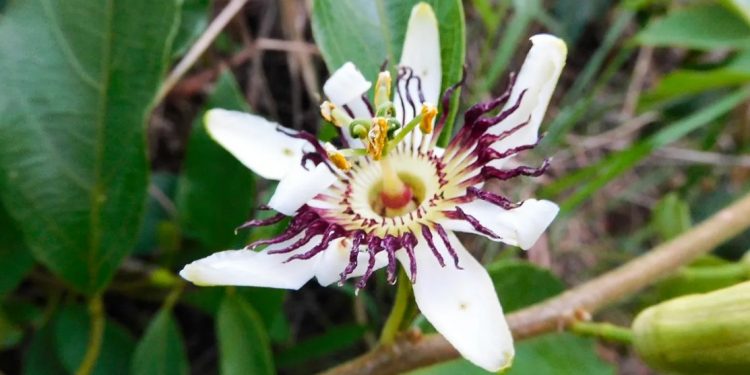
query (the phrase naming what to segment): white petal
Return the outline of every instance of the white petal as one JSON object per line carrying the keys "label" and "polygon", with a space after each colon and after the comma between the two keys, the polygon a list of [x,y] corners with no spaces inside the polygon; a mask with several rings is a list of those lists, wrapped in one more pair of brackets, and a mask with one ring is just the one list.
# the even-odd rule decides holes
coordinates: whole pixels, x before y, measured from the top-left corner
{"label": "white petal", "polygon": [[308,260],[294,260],[284,263],[289,257],[308,251],[320,242],[321,236],[317,236],[305,245],[295,251],[285,254],[275,254],[269,255],[268,251],[285,247],[292,243],[302,236],[276,245],[272,245],[259,253],[252,250],[231,250],[219,252],[186,265],[180,272],[180,276],[200,286],[221,285],[251,286],[288,289],[298,289],[313,277],[317,262],[321,259],[320,254]]}
{"label": "white petal", "polygon": [[286,215],[291,216],[302,206],[327,188],[338,178],[334,175],[323,162],[314,167],[309,163],[307,171],[298,163],[279,183],[268,205],[275,210]]}
{"label": "white petal", "polygon": [[[437,106],[440,94],[442,74],[439,32],[436,17],[432,8],[429,4],[422,2],[413,7],[407,28],[401,56],[400,66],[412,68],[415,74],[420,77],[422,90],[426,102]],[[403,98],[403,106],[394,89],[394,102],[396,110],[396,118],[400,120],[405,119],[404,124],[409,122],[421,108],[421,103],[419,99],[417,81],[412,79],[408,89],[404,83],[400,88]],[[409,105],[405,95],[407,89],[415,104],[414,109]],[[416,131],[416,143],[422,137],[421,131]]]}
{"label": "white petal", "polygon": [[[317,265],[316,274],[317,281],[323,286],[327,286],[340,280],[340,274],[345,270],[349,263],[349,256],[351,248],[351,240],[342,238],[331,242],[331,246],[323,253],[320,261]],[[369,256],[367,252],[358,252],[357,266],[347,278],[363,276],[368,266]],[[375,256],[375,260],[374,271],[383,267],[387,264],[387,253],[381,252]]]}
{"label": "white petal", "polygon": [[[446,267],[441,267],[421,237],[415,252],[417,267],[416,282],[413,286],[415,298],[420,311],[427,319],[457,350],[464,358],[489,371],[495,372],[509,365],[514,355],[513,340],[492,282],[484,267],[468,253],[453,233],[449,233],[451,244],[458,254],[461,270],[455,267],[450,257],[446,257]],[[409,261],[404,251],[399,251],[397,255],[404,268],[409,270]],[[436,244],[443,254],[448,256],[439,238]]]}
{"label": "white petal", "polygon": [[243,164],[257,174],[267,179],[278,180],[285,176],[292,167],[300,162],[305,141],[287,136],[276,129],[281,126],[258,116],[236,111],[232,111],[221,109],[212,109],[207,112],[204,118],[206,128],[210,136]]}
{"label": "white petal", "polygon": [[[559,207],[553,202],[545,200],[528,199],[519,207],[508,211],[486,201],[479,200],[458,206],[466,213],[477,219],[481,225],[489,229],[501,237],[499,241],[526,249],[531,248],[559,212]],[[480,234],[466,220],[450,220],[443,225],[452,230]]]}
{"label": "white petal", "polygon": [[514,127],[530,119],[529,124],[521,128],[511,136],[494,144],[493,148],[502,151],[517,146],[536,143],[540,125],[544,117],[548,104],[566,60],[567,48],[564,42],[559,38],[546,34],[541,34],[531,37],[532,46],[517,78],[509,100],[504,109],[512,107],[523,90],[527,90],[518,109],[511,115],[499,124],[489,129],[490,133],[497,134]]}
{"label": "white petal", "polygon": [[[352,112],[356,118],[371,118],[370,113],[366,105],[361,98],[362,95],[366,95],[372,84],[361,73],[352,62],[347,62],[334,72],[325,83],[323,87],[323,91],[330,101],[339,107],[347,106]],[[360,140],[353,138],[349,133],[349,129],[345,127],[341,131],[351,147],[362,148],[363,146]]]}

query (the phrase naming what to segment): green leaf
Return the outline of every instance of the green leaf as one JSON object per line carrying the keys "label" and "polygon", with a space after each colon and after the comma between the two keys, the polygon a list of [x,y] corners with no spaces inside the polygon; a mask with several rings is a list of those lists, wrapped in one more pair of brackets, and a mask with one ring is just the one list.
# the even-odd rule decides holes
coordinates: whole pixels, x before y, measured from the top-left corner
{"label": "green leaf", "polygon": [[0,310],[0,351],[6,350],[16,346],[23,336],[23,330],[19,327],[7,317],[4,311]]}
{"label": "green leaf", "polygon": [[542,375],[583,375],[587,374],[596,375],[614,374],[615,370],[611,365],[605,362],[597,356],[592,339],[578,337],[568,333],[559,333],[533,338],[519,343],[516,349],[516,354],[513,367],[508,371],[508,375],[523,375],[527,374]]}
{"label": "green leaf", "polygon": [[663,197],[654,207],[652,211],[652,224],[661,237],[661,241],[667,241],[687,230],[691,227],[691,219],[689,205],[679,197],[676,193],[672,192]]}
{"label": "green leaf", "polygon": [[641,44],[647,45],[669,47],[681,47],[705,50],[712,50],[718,48],[745,48],[750,47],[750,26],[740,16],[723,6],[716,4],[699,4],[670,12],[663,18],[651,22],[636,37],[636,41]]}
{"label": "green leaf", "polygon": [[[386,58],[392,66],[399,62],[408,21],[412,8],[420,0],[353,0],[349,1],[331,0],[316,0],[313,4],[312,28],[314,37],[328,68],[332,72],[346,62],[352,60],[367,78],[373,80],[377,75],[380,66]],[[460,0],[427,0],[434,10],[438,21],[441,47],[442,85],[443,91],[461,79],[465,55],[465,29],[463,7]],[[443,134],[449,136],[457,105],[457,97],[451,105],[452,114],[447,123]]]}
{"label": "green leaf", "polygon": [[23,375],[65,375],[70,373],[65,370],[65,368],[57,355],[57,349],[55,341],[55,336],[54,327],[48,324],[43,327],[34,334],[27,350],[25,351],[23,361]]}
{"label": "green leaf", "polygon": [[556,295],[565,290],[564,284],[548,270],[537,267],[527,262],[509,259],[500,261],[486,266],[498,294],[505,314]]}
{"label": "green leaf", "polygon": [[561,205],[561,211],[569,212],[580,204],[606,184],[632,167],[655,150],[671,143],[683,137],[689,133],[715,120],[730,111],[750,96],[750,88],[744,88],[726,95],[705,108],[701,108],[691,115],[664,127],[656,133],[626,149],[612,154],[600,161],[562,178],[544,187],[541,191],[542,197],[553,197],[561,194],[568,189],[574,189]]}
{"label": "green leaf", "polygon": [[367,331],[367,327],[356,324],[347,324],[328,328],[325,333],[301,342],[283,352],[276,357],[277,362],[280,367],[289,367],[297,365],[313,359],[323,357],[331,354],[351,346],[359,342]]}
{"label": "green leaf", "polygon": [[0,81],[4,83],[0,95],[0,190],[0,198],[19,226],[36,258],[77,289],[91,295],[103,289],[111,278],[120,261],[133,249],[143,212],[148,175],[145,147],[145,121],[153,105],[153,99],[166,65],[177,17],[177,0],[153,1],[27,0],[10,2],[0,21]]}
{"label": "green leaf", "polygon": [[[513,367],[503,374],[533,375],[588,374],[614,374],[614,369],[597,356],[592,339],[578,337],[564,333],[533,338],[516,344],[516,355],[513,361]],[[487,267],[506,313],[541,301],[561,293],[565,288],[563,283],[549,271],[525,262],[511,259],[496,262]],[[459,359],[435,365],[409,373],[409,375],[447,375],[451,374],[474,375],[492,374],[463,359]]]}
{"label": "green leaf", "polygon": [[[69,305],[60,311],[54,322],[55,334],[55,348],[62,363],[68,373],[73,373],[80,365],[84,357],[89,341],[90,323],[88,314],[85,308],[79,305]],[[135,339],[123,328],[112,321],[106,320],[101,350],[92,375],[124,375],[128,373],[131,358],[135,345]]]}
{"label": "green leaf", "polygon": [[131,367],[131,375],[177,375],[189,373],[189,365],[182,338],[177,325],[169,310],[162,309],[156,315],[149,325],[135,350]]}
{"label": "green leaf", "polygon": [[144,255],[153,253],[156,249],[160,247],[160,227],[163,227],[165,223],[171,223],[171,219],[170,215],[174,214],[166,209],[164,198],[168,201],[173,200],[177,184],[177,176],[168,172],[155,172],[152,175],[143,223],[134,251],[135,255]]}
{"label": "green leaf", "polygon": [[247,302],[235,295],[227,294],[219,309],[217,319],[217,335],[219,344],[221,375],[238,375],[253,374],[262,375],[266,374],[271,375],[275,373],[268,335],[258,314]]}
{"label": "green leaf", "polygon": [[646,111],[658,105],[667,103],[677,99],[711,90],[741,85],[750,82],[750,51],[745,50],[740,52],[730,63],[722,67],[706,70],[697,70],[679,69],[666,75],[655,87],[642,96],[639,105],[639,111]]}
{"label": "green leaf", "polygon": [[22,234],[18,229],[6,211],[0,205],[0,236],[0,262],[3,266],[3,270],[0,273],[0,297],[14,289],[22,280],[29,271],[33,265],[33,259],[31,254],[23,241]]}
{"label": "green leaf", "polygon": [[[215,251],[238,246],[244,237],[235,235],[233,230],[248,219],[254,200],[255,183],[252,173],[210,137],[203,125],[203,114],[194,123],[188,146],[183,173],[179,179],[176,203],[184,232],[199,239],[204,246]],[[220,77],[212,94],[206,103],[206,108],[220,108],[249,111],[237,84],[230,72],[226,70]]]}

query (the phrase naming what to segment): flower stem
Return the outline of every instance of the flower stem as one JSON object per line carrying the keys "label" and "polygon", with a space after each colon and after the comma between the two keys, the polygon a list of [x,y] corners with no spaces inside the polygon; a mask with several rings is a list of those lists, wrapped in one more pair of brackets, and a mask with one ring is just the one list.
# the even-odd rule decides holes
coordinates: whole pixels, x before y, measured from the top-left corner
{"label": "flower stem", "polygon": [[586,322],[580,321],[572,324],[569,329],[573,333],[582,336],[599,338],[607,341],[629,345],[632,344],[633,338],[633,333],[631,329],[614,325],[609,323]]}
{"label": "flower stem", "polygon": [[398,333],[405,315],[409,301],[412,295],[412,290],[410,281],[405,272],[401,269],[399,273],[397,289],[394,304],[381,333],[380,340],[380,345],[389,345],[393,343]]}
{"label": "flower stem", "polygon": [[90,325],[91,325],[88,346],[82,362],[74,374],[78,375],[88,375],[92,373],[100,353],[102,344],[105,325],[105,320],[103,304],[101,296],[97,294],[91,298],[89,303]]}

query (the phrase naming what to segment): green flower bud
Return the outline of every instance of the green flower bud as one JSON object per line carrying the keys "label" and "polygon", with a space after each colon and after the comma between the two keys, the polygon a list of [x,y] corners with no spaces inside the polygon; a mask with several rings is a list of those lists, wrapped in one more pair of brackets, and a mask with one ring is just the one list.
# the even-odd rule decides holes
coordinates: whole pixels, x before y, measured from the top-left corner
{"label": "green flower bud", "polygon": [[750,282],[745,282],[734,286],[708,293],[684,296],[650,307],[639,314],[633,324],[635,348],[644,361],[654,368],[669,373],[694,374],[748,374],[750,367]]}

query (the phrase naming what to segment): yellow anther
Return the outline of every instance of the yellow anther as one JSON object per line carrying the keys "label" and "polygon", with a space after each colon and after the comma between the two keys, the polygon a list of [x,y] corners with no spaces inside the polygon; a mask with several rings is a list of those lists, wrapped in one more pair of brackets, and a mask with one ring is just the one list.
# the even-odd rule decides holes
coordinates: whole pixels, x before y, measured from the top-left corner
{"label": "yellow anther", "polygon": [[422,119],[420,123],[420,129],[424,134],[428,134],[432,133],[433,129],[434,122],[437,112],[437,108],[428,103],[423,103],[421,110]]}
{"label": "yellow anther", "polygon": [[379,73],[375,88],[375,95],[374,99],[376,108],[380,107],[380,105],[390,100],[392,79],[389,71],[383,71]]}
{"label": "yellow anther", "polygon": [[372,125],[367,135],[367,143],[366,145],[368,154],[375,160],[380,160],[386,143],[388,127],[387,120],[382,117],[373,118]]}
{"label": "yellow anther", "polygon": [[332,111],[336,108],[334,104],[328,101],[324,101],[324,102],[320,104],[320,113],[323,118],[327,121],[329,122],[333,122]]}
{"label": "yellow anther", "polygon": [[324,144],[328,157],[331,162],[338,168],[344,171],[348,171],[351,167],[351,165],[343,154],[332,145],[329,143]]}
{"label": "yellow anther", "polygon": [[332,103],[328,101],[324,101],[320,106],[320,112],[322,117],[327,121],[333,124],[338,127],[348,126],[351,121],[352,121],[351,117]]}

